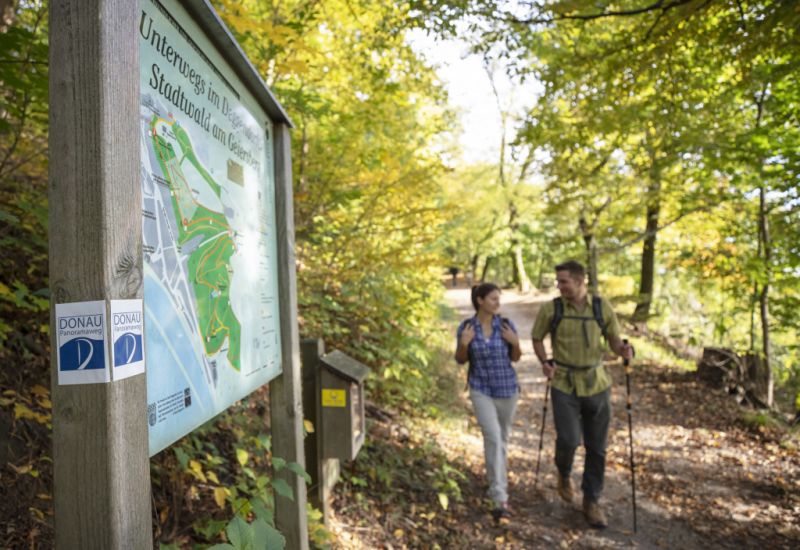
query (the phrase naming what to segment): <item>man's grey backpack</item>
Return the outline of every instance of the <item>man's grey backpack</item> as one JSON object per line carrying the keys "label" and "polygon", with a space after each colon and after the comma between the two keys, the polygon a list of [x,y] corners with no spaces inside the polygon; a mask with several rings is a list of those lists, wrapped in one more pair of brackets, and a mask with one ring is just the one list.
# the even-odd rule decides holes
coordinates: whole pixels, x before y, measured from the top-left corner
{"label": "man's grey backpack", "polygon": [[603,336],[607,341],[608,337],[606,324],[603,318],[602,307],[602,299],[598,296],[592,296],[592,317],[572,315],[564,315],[564,300],[560,297],[553,298],[554,306],[554,314],[550,324],[551,345],[554,345],[558,326],[563,319],[574,319],[583,321],[582,327],[584,336],[588,343],[588,336],[586,326],[586,322],[594,320],[599,326]]}

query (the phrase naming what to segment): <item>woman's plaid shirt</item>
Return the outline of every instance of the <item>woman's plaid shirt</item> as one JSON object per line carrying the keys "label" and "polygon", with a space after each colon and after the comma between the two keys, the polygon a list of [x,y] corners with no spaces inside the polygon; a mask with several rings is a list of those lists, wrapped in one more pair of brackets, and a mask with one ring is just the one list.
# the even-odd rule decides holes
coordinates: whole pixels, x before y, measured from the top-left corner
{"label": "woman's plaid shirt", "polygon": [[[460,324],[457,333],[457,346],[462,333],[468,322],[472,324],[475,335],[468,348],[469,362],[471,366],[468,382],[471,389],[477,390],[493,398],[510,398],[518,392],[517,376],[510,359],[510,346],[502,337],[501,333],[503,318],[496,314],[492,320],[493,333],[487,341],[484,337],[481,325],[476,316],[465,320]],[[517,329],[510,319],[506,319],[509,326],[516,333]]]}

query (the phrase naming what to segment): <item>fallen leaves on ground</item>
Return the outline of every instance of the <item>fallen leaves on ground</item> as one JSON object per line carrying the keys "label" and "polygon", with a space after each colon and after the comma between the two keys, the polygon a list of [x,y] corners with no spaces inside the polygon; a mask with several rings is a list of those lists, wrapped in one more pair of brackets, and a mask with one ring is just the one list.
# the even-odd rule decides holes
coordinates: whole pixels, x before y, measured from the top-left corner
{"label": "fallen leaves on ground", "polygon": [[[609,438],[605,499],[612,523],[606,531],[593,531],[584,524],[578,501],[572,505],[559,502],[554,490],[552,412],[548,413],[539,480],[534,479],[541,416],[543,388],[524,388],[509,452],[511,504],[515,513],[508,521],[494,526],[484,496],[485,485],[480,433],[465,402],[462,417],[447,421],[407,419],[395,412],[393,421],[372,420],[370,443],[348,468],[336,489],[334,531],[340,548],[625,548],[710,547],[795,548],[800,541],[800,457],[797,451],[797,435],[785,430],[755,426],[744,421],[743,410],[732,398],[696,382],[694,375],[645,364],[634,372],[633,418],[639,523],[636,535],[632,532],[630,500],[630,453],[623,370],[612,365],[614,412]],[[583,457],[579,448],[573,473],[578,488]],[[447,495],[449,506],[443,508],[441,495]]]}

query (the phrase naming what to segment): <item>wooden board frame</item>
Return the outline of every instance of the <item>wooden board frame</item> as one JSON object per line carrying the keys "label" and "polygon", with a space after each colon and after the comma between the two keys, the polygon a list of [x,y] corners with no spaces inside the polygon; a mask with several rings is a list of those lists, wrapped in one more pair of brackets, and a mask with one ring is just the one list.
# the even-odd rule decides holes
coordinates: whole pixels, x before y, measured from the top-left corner
{"label": "wooden board frame", "polygon": [[[55,304],[100,300],[143,299],[140,158],[137,123],[139,110],[139,3],[128,0],[54,0],[50,2],[50,83],[49,188],[51,327],[55,319]],[[58,385],[56,330],[51,330],[55,531],[57,548],[95,549],[153,548],[149,468],[145,377],[139,375],[110,383]],[[207,0],[185,0],[181,3],[200,25],[274,123],[276,206],[277,213],[282,365],[283,374],[269,384],[274,455],[304,465],[295,267],[290,135],[291,122]],[[287,548],[308,548],[305,483],[286,469],[279,473],[294,489],[294,500],[276,497],[276,524],[287,538]]]}

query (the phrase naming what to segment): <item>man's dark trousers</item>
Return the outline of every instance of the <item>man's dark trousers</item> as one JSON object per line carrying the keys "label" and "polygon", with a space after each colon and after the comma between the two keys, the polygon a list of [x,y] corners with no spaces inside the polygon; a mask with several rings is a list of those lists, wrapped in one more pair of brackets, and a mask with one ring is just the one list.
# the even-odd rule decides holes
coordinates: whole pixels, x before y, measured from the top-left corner
{"label": "man's dark trousers", "polygon": [[552,397],[554,420],[557,434],[555,460],[558,471],[562,478],[568,478],[571,472],[576,449],[580,443],[582,434],[586,453],[583,480],[581,486],[585,500],[597,503],[603,488],[607,437],[611,413],[610,388],[600,393],[585,397],[578,397],[575,392],[568,394],[553,388]]}

